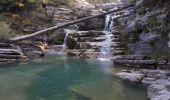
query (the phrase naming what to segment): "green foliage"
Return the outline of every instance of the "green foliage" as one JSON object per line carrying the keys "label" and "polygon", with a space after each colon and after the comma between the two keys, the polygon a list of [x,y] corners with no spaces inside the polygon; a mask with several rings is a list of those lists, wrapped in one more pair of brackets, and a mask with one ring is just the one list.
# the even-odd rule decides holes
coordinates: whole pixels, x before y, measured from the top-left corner
{"label": "green foliage", "polygon": [[20,1],[16,0],[18,1],[14,0],[0,0],[0,12],[14,12],[14,11],[19,9],[23,7],[24,7],[25,0],[24,3],[22,0]]}
{"label": "green foliage", "polygon": [[50,36],[49,34],[48,41],[49,43],[54,44],[62,44],[64,40],[64,36],[62,36],[55,34],[51,34]]}
{"label": "green foliage", "polygon": [[52,0],[50,1],[55,1],[55,3],[60,5],[61,4],[66,5],[71,7],[72,6],[75,4],[76,0]]}
{"label": "green foliage", "polygon": [[160,32],[161,37],[166,38],[168,38],[168,32],[167,32],[164,30]]}
{"label": "green foliage", "polygon": [[48,0],[0,0],[0,12],[14,12],[19,11],[37,2],[48,3]]}
{"label": "green foliage", "polygon": [[168,48],[166,51],[162,51],[161,54],[161,58],[164,59],[170,59],[170,52]]}
{"label": "green foliage", "polygon": [[162,54],[161,56],[161,52],[157,51],[153,51],[152,53],[148,54],[147,55],[148,58],[152,59],[157,61],[157,59],[161,58]]}
{"label": "green foliage", "polygon": [[169,59],[170,59],[170,51],[168,50],[161,50],[163,51],[159,50],[161,51],[154,51],[148,54],[146,54],[147,58],[152,59],[156,61],[159,59],[166,59],[164,60]]}
{"label": "green foliage", "polygon": [[3,42],[7,41],[10,37],[12,37],[11,29],[10,29],[9,25],[4,22],[0,22],[0,27],[1,25],[0,30],[0,41]]}

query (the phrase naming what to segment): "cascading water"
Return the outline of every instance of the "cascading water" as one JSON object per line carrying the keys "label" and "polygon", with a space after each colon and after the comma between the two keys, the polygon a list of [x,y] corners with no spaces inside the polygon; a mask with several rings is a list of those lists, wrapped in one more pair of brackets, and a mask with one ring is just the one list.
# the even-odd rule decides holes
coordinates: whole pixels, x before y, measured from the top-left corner
{"label": "cascading water", "polygon": [[112,36],[111,32],[112,30],[113,23],[112,16],[110,15],[106,15],[105,22],[105,29],[104,27],[105,38],[106,38],[104,42],[103,40],[102,46],[100,51],[100,55],[99,59],[101,60],[108,61],[110,60],[112,53],[111,55],[111,50]]}
{"label": "cascading water", "polygon": [[104,32],[110,32],[111,34],[113,23],[112,16],[110,15],[106,15],[105,20],[105,25]]}
{"label": "cascading water", "polygon": [[65,54],[65,52],[67,45],[67,37],[70,32],[70,31],[66,29],[64,30],[65,32],[64,31],[65,35],[64,40],[61,51],[60,50],[59,54]]}
{"label": "cascading water", "polygon": [[69,32],[66,31],[65,34],[64,40],[62,48],[62,50],[65,50],[67,46],[67,37]]}

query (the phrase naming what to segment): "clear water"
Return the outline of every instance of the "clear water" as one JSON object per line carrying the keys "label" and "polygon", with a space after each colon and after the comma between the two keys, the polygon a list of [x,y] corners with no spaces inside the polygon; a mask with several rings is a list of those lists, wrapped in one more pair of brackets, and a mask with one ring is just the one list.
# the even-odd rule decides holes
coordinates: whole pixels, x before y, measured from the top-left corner
{"label": "clear water", "polygon": [[27,63],[23,64],[19,64],[1,65],[0,72],[0,100],[146,100],[146,90],[143,86],[134,85],[124,82],[118,78],[110,74],[117,70],[111,63],[105,63],[100,61],[94,60],[83,60],[83,59],[63,57],[49,57],[42,59],[36,59]]}

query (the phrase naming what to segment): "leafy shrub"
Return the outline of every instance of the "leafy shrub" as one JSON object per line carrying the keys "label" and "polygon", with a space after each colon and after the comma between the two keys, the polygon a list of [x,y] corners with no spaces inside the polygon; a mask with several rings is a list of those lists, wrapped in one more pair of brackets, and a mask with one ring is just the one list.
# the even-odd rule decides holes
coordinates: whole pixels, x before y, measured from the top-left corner
{"label": "leafy shrub", "polygon": [[146,57],[153,60],[157,61],[158,59],[162,59],[167,60],[165,59],[170,59],[170,53],[169,49],[165,50],[156,50],[150,53],[146,54]]}
{"label": "leafy shrub", "polygon": [[64,38],[65,37],[57,34],[51,34],[53,35],[49,35],[48,39],[48,43],[55,44],[63,44]]}
{"label": "leafy shrub", "polygon": [[39,2],[44,3],[48,3],[48,0],[0,0],[0,12],[16,12],[28,7],[35,3]]}
{"label": "leafy shrub", "polygon": [[0,42],[4,42],[7,41],[11,36],[12,38],[12,33],[10,32],[12,32],[8,24],[4,22],[0,22],[0,27],[1,25],[0,30]]}
{"label": "leafy shrub", "polygon": [[153,60],[157,60],[157,59],[161,58],[162,54],[161,56],[161,52],[155,51],[152,52],[148,54],[147,53],[147,57]]}
{"label": "leafy shrub", "polygon": [[24,5],[24,3],[22,1],[20,2],[17,0],[18,1],[14,0],[0,0],[0,12],[13,12],[18,9],[23,7]]}

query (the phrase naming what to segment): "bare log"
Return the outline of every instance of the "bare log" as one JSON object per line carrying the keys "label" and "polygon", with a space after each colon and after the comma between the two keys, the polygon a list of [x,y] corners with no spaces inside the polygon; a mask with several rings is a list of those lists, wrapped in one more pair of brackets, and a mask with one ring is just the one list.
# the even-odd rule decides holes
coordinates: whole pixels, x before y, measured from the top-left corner
{"label": "bare log", "polygon": [[48,28],[45,29],[31,34],[18,37],[12,38],[11,37],[10,42],[13,42],[20,41],[34,37],[40,35],[42,35],[50,31],[56,30],[64,27],[78,23],[89,20],[95,18],[110,14],[116,12],[123,10],[127,8],[129,8],[135,6],[135,4],[131,4],[126,6],[125,6],[118,9],[115,9],[104,13],[88,17],[87,17],[73,21],[66,23],[62,24],[64,25],[55,26]]}

